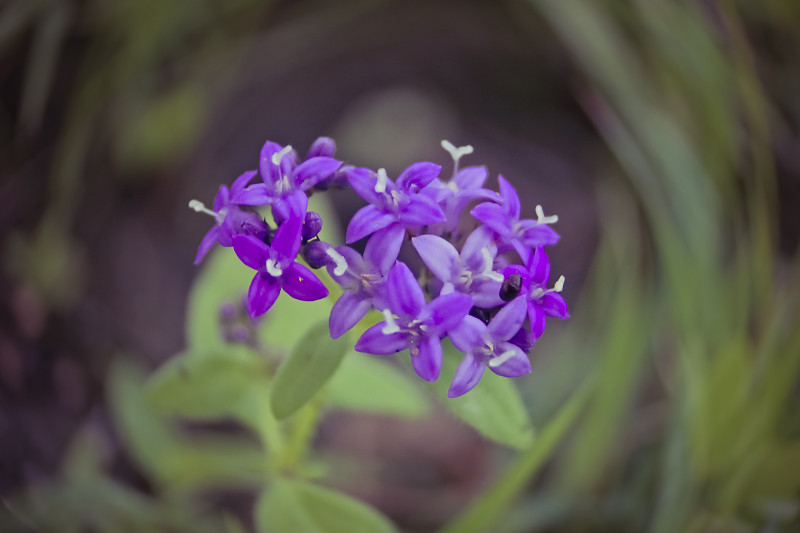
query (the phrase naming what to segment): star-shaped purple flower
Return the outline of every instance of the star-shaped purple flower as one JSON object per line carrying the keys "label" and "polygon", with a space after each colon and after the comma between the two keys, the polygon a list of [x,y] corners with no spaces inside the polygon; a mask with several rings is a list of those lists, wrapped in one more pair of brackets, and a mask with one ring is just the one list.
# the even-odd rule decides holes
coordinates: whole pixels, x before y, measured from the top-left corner
{"label": "star-shaped purple flower", "polygon": [[546,317],[565,319],[570,317],[564,298],[560,295],[564,282],[563,275],[557,280],[552,289],[547,288],[550,276],[550,263],[543,247],[537,247],[527,267],[519,265],[512,265],[504,269],[503,273],[507,280],[512,274],[518,274],[521,279],[520,295],[514,300],[521,300],[526,302],[528,316],[530,320],[531,333],[534,340],[542,336],[546,325]]}
{"label": "star-shaped purple flower", "polygon": [[292,215],[302,218],[307,210],[308,200],[306,191],[322,180],[331,176],[341,165],[340,161],[326,155],[312,155],[319,153],[331,153],[332,148],[328,142],[318,140],[312,147],[309,158],[298,165],[298,156],[291,146],[282,147],[274,142],[267,141],[262,148],[259,161],[259,170],[263,183],[250,186],[233,198],[237,203],[249,205],[272,205],[282,219],[288,218]]}
{"label": "star-shaped purple flower", "polygon": [[422,289],[410,270],[404,263],[398,261],[389,273],[386,285],[386,292],[388,308],[382,309],[385,319],[367,330],[355,345],[355,349],[360,352],[382,355],[392,354],[409,348],[413,367],[420,377],[428,381],[435,381],[438,377],[441,369],[442,359],[441,337],[445,335],[449,329],[456,326],[467,314],[472,305],[471,297],[456,293],[440,296],[429,303],[426,302]]}
{"label": "star-shaped purple flower", "polygon": [[194,264],[198,264],[216,243],[228,247],[232,246],[234,237],[238,235],[250,235],[262,240],[266,237],[268,228],[265,222],[256,214],[239,209],[233,197],[241,193],[249,182],[256,176],[256,171],[248,171],[239,176],[229,188],[222,184],[213,202],[213,211],[206,208],[202,202],[195,200],[189,201],[189,207],[198,212],[203,212],[214,217],[216,223],[207,233],[202,240],[197,252]]}
{"label": "star-shaped purple flower", "polygon": [[492,231],[481,225],[466,240],[460,254],[451,243],[440,237],[432,235],[424,235],[412,238],[412,244],[434,276],[444,283],[440,294],[457,292],[471,296],[475,306],[487,308],[503,304],[499,294],[504,276],[494,270],[494,259],[498,250],[492,240]]}
{"label": "star-shaped purple flower", "polygon": [[498,234],[500,242],[512,246],[517,252],[525,263],[529,262],[534,248],[554,244],[559,240],[559,235],[548,225],[557,221],[558,216],[545,216],[540,205],[536,205],[537,220],[526,219],[520,220],[520,200],[514,188],[503,177],[499,176],[500,195],[502,200],[500,204],[487,202],[479,204],[471,210],[472,216],[489,227]]}
{"label": "star-shaped purple flower", "polygon": [[294,298],[303,301],[314,301],[328,296],[328,290],[310,269],[295,261],[300,247],[302,219],[293,217],[286,220],[277,230],[270,246],[253,236],[238,236],[233,239],[233,246],[236,254],[243,263],[257,272],[250,285],[248,293],[248,311],[254,318],[267,312],[277,299],[281,289]]}
{"label": "star-shaped purple flower", "polygon": [[419,191],[437,177],[441,169],[439,165],[427,162],[412,164],[402,172],[395,183],[389,179],[384,169],[379,169],[377,173],[365,168],[355,168],[348,172],[348,179],[355,192],[370,204],[355,213],[349,224],[346,233],[346,243],[350,244],[376,232],[381,232],[386,243],[391,243],[391,249],[398,248],[404,237],[406,228],[444,222],[444,214],[438,204],[428,196],[419,194]]}
{"label": "star-shaped purple flower", "polygon": [[449,331],[451,342],[466,355],[458,367],[448,393],[448,397],[452,398],[460,396],[474,388],[481,378],[487,365],[495,374],[507,377],[517,377],[531,372],[531,366],[528,357],[517,345],[509,342],[520,329],[525,319],[526,303],[521,299],[515,299],[502,308],[488,324],[473,316],[467,316],[454,328]]}

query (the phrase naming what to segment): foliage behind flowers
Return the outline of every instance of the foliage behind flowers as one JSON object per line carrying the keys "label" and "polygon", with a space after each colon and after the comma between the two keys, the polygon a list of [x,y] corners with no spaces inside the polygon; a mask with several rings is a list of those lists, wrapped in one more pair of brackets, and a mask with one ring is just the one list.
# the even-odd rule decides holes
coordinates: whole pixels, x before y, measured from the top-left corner
{"label": "foliage behind flowers", "polygon": [[[267,141],[260,152],[259,171],[244,172],[229,188],[222,184],[211,211],[194,199],[189,206],[214,216],[215,224],[198,247],[197,264],[215,243],[234,249],[241,262],[256,271],[247,295],[248,311],[254,319],[268,312],[282,290],[297,300],[316,301],[328,296],[328,290],[314,273],[296,260],[300,255],[314,268],[325,268],[344,291],[332,308],[328,322],[332,339],[340,338],[375,308],[385,319],[366,330],[354,345],[357,352],[386,355],[408,349],[415,372],[431,383],[439,378],[443,359],[442,340],[449,337],[464,356],[449,388],[448,397],[462,396],[477,384],[487,366],[499,376],[514,377],[530,373],[531,367],[527,354],[544,332],[546,316],[565,319],[569,316],[562,292],[563,276],[549,289],[550,266],[543,247],[557,243],[559,237],[549,225],[557,221],[557,216],[544,216],[541,206],[536,205],[537,220],[520,219],[521,202],[514,188],[501,176],[499,194],[483,188],[488,174],[484,167],[459,168],[460,158],[472,152],[471,146],[457,148],[446,140],[441,143],[454,159],[453,175],[447,181],[440,178],[441,166],[428,162],[413,163],[392,182],[384,169],[355,168],[334,159],[335,141],[323,137],[314,142],[305,161],[300,164],[295,150]],[[347,224],[347,245],[368,237],[363,257],[351,247],[333,245],[318,238],[324,221],[319,214],[308,210],[308,195],[320,189],[349,184],[367,203]],[[397,259],[403,244],[410,240],[427,269],[416,278],[407,265]],[[276,228],[240,206],[270,206]],[[470,212],[473,220],[464,224],[461,213],[471,202],[481,200]],[[263,183],[249,184],[259,174]],[[524,264],[512,265],[514,258]]]}

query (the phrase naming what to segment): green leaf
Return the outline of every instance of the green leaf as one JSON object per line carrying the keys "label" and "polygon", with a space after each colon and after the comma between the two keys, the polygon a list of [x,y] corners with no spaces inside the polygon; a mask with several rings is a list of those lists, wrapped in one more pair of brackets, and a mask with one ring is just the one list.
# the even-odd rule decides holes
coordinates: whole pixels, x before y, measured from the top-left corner
{"label": "green leaf", "polygon": [[516,448],[526,448],[532,444],[534,437],[534,430],[525,406],[511,378],[499,377],[490,371],[485,372],[479,384],[468,393],[460,397],[451,399],[447,398],[447,391],[463,355],[448,342],[443,343],[444,358],[441,376],[431,387],[446,406],[462,420],[486,437],[503,444]]}
{"label": "green leaf", "polygon": [[243,347],[231,346],[227,350],[208,355],[197,356],[191,352],[178,355],[162,366],[150,380],[146,388],[146,398],[149,407],[162,414],[200,419],[214,419],[238,414],[243,400],[248,397],[254,389],[268,386],[268,377],[266,368],[262,360],[249,350]]}
{"label": "green leaf", "polygon": [[279,419],[285,418],[296,412],[313,397],[335,372],[349,346],[349,341],[347,336],[331,340],[327,321],[317,323],[306,332],[304,337],[278,369],[270,394],[271,405],[274,415]]}
{"label": "green leaf", "polygon": [[397,531],[393,525],[382,515],[364,503],[332,490],[301,482],[282,479],[274,482],[268,491],[262,494],[257,504],[256,515],[257,531],[262,533],[287,531],[307,533],[389,533]]}
{"label": "green leaf", "polygon": [[377,414],[384,414],[412,418],[423,417],[429,410],[428,396],[423,393],[421,388],[415,385],[401,369],[382,361],[378,357],[356,352],[351,350],[344,358],[338,370],[330,381],[326,393],[326,404],[330,406]]}

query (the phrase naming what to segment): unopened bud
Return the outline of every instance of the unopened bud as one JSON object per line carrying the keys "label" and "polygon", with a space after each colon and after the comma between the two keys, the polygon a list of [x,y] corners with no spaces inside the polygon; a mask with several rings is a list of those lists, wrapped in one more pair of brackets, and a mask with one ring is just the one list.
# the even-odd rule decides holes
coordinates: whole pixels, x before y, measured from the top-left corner
{"label": "unopened bud", "polygon": [[504,280],[500,290],[500,298],[507,303],[517,297],[521,289],[522,281],[520,274],[514,273]]}
{"label": "unopened bud", "polygon": [[327,252],[327,249],[331,248],[330,244],[323,241],[314,241],[308,243],[302,247],[301,252],[303,258],[310,267],[314,269],[318,269],[333,263],[333,261]]}
{"label": "unopened bud", "polygon": [[302,229],[302,240],[307,241],[317,236],[321,230],[323,225],[321,216],[317,212],[309,211],[306,214]]}

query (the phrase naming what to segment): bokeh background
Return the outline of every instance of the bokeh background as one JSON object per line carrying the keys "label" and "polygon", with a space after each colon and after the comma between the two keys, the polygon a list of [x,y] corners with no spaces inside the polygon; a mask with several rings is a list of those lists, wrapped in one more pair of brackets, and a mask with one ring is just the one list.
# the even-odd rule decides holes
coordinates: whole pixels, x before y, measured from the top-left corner
{"label": "bokeh background", "polygon": [[[549,251],[555,273],[564,273],[572,320],[552,325],[534,352],[534,373],[517,381],[544,445],[519,455],[485,440],[437,406],[423,418],[407,419],[333,411],[325,415],[314,448],[333,465],[326,482],[371,503],[407,531],[432,531],[451,523],[451,531],[685,531],[784,532],[800,530],[800,261],[797,254],[800,237],[800,3],[793,0],[691,0],[315,1],[3,0],[0,10],[0,522],[24,530],[49,530],[41,516],[58,517],[59,531],[224,531],[251,530],[254,492],[245,485],[213,483],[177,495],[151,476],[127,438],[137,427],[121,429],[111,368],[122,363],[145,375],[183,349],[187,295],[200,270],[191,262],[210,221],[186,208],[192,197],[210,203],[219,186],[254,166],[265,139],[305,150],[318,135],[335,137],[338,157],[358,165],[387,168],[391,176],[419,159],[449,165],[441,139],[476,147],[466,163],[488,165],[492,187],[499,172],[517,185],[526,215],[538,204],[559,216],[560,243]],[[331,195],[342,225],[362,201],[345,190]],[[508,501],[503,515],[480,515],[482,493]],[[493,484],[516,474],[510,492],[490,492]],[[238,431],[222,423],[218,433]]]}

